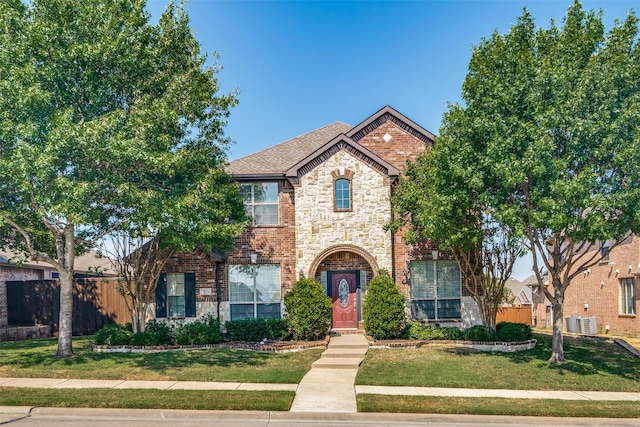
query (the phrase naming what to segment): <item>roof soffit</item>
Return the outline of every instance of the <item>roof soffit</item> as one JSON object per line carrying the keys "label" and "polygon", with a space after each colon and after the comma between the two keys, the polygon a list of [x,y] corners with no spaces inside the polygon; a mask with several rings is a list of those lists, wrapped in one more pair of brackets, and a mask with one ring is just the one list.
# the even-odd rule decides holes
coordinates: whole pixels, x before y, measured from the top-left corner
{"label": "roof soffit", "polygon": [[368,165],[373,169],[384,175],[391,177],[396,177],[401,173],[398,169],[378,156],[374,153],[354,141],[345,134],[341,134],[334,138],[289,169],[285,172],[285,176],[290,179],[296,180],[311,171],[324,162],[331,156],[340,151],[345,150]]}

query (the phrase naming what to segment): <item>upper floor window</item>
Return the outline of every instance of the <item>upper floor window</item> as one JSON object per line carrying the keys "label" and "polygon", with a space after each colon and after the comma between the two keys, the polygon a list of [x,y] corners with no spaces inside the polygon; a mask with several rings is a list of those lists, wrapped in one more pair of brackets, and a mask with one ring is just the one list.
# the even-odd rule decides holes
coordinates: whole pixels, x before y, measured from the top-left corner
{"label": "upper floor window", "polygon": [[276,225],[279,223],[278,214],[278,182],[263,182],[261,183],[244,183],[240,184],[240,192],[245,204],[247,215],[252,218],[253,225]]}
{"label": "upper floor window", "polygon": [[636,315],[636,309],[635,282],[634,278],[624,278],[620,280],[620,314],[632,315]]}
{"label": "upper floor window", "polygon": [[351,181],[347,179],[339,179],[335,181],[335,210],[351,210]]}
{"label": "upper floor window", "polygon": [[420,319],[438,320],[445,319],[459,319],[461,315],[461,274],[457,261],[414,261],[410,262],[411,284],[411,303],[413,318]]}

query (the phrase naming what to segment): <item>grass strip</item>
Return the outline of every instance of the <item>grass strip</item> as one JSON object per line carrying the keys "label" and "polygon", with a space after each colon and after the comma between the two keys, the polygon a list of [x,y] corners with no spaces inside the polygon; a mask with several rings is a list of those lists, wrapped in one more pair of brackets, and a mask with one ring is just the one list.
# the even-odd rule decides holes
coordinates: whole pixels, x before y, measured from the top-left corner
{"label": "grass strip", "polygon": [[296,352],[278,353],[232,349],[214,349],[173,351],[153,353],[94,353],[92,349],[93,337],[74,337],[73,342],[75,357],[60,359],[54,357],[57,345],[57,339],[42,339],[25,341],[0,343],[0,377],[7,377],[85,379],[169,380],[188,381],[274,383],[297,384],[310,369],[312,363],[320,357],[323,349],[313,349]]}
{"label": "grass strip", "polygon": [[611,341],[595,338],[565,337],[565,355],[567,363],[550,365],[547,361],[551,353],[551,336],[546,334],[535,334],[538,343],[535,349],[515,353],[481,352],[471,349],[442,345],[427,345],[417,348],[370,349],[358,372],[355,384],[364,385],[508,389],[640,392],[640,364],[634,356]]}
{"label": "grass strip", "polygon": [[544,399],[471,398],[449,397],[393,396],[370,394],[357,394],[357,406],[359,412],[412,413],[490,415],[527,416],[569,417],[618,418],[640,418],[640,405],[633,401],[575,401]]}
{"label": "grass strip", "polygon": [[139,389],[120,390],[110,389],[93,389],[89,392],[85,389],[64,389],[4,388],[0,387],[0,406],[21,406],[79,408],[118,408],[141,409],[174,409],[197,410],[246,410],[269,411],[288,411],[292,403],[295,393],[291,391],[230,391],[208,390],[173,390]]}

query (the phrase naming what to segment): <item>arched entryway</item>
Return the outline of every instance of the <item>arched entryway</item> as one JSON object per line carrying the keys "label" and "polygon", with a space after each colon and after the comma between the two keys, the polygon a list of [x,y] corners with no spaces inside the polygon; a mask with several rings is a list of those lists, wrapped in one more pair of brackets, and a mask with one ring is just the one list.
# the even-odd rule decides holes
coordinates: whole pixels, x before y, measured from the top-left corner
{"label": "arched entryway", "polygon": [[310,268],[309,277],[313,277],[318,281],[322,283],[328,296],[332,298],[333,309],[332,314],[332,329],[353,329],[358,328],[362,319],[362,305],[367,284],[378,270],[378,266],[375,260],[369,253],[358,247],[351,245],[340,245],[326,249],[317,256]]}

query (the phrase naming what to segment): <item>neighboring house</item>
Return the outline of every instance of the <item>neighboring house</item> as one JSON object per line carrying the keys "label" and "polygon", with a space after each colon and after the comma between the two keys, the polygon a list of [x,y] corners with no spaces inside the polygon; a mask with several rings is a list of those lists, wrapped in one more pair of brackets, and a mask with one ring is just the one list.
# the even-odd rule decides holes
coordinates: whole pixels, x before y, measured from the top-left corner
{"label": "neighboring house", "polygon": [[[8,324],[7,290],[6,283],[13,281],[54,280],[59,278],[58,272],[49,264],[26,260],[20,256],[8,251],[0,250],[0,327]],[[109,260],[105,258],[98,258],[96,252],[92,251],[84,255],[77,257],[75,261],[75,276],[80,277],[103,276],[112,277],[115,275],[111,264]]]}
{"label": "neighboring house", "polygon": [[[565,297],[563,314],[565,318],[578,317],[595,319],[598,333],[630,334],[637,335],[640,331],[640,320],[638,316],[637,296],[640,291],[640,237],[630,235],[623,243],[609,251],[607,245],[602,249],[605,255],[603,261],[592,267],[575,278],[567,289]],[[552,326],[552,317],[551,306],[535,283],[533,286],[535,311],[533,315],[537,316],[539,326]],[[565,319],[565,329],[567,324]]]}
{"label": "neighboring house", "polygon": [[434,143],[434,135],[390,107],[385,107],[356,126],[337,122],[231,162],[226,169],[237,181],[253,224],[237,238],[233,249],[223,258],[211,253],[180,254],[168,263],[156,293],[156,318],[195,318],[211,312],[224,321],[237,319],[279,317],[283,315],[283,297],[300,277],[311,277],[322,283],[333,302],[333,328],[357,328],[362,318],[362,303],[367,284],[381,268],[388,271],[407,298],[413,318],[440,324],[468,326],[479,322],[480,316],[475,303],[464,291],[458,264],[437,251],[432,244],[408,246],[402,239],[404,231],[393,234],[383,228],[392,216],[390,200],[396,182],[407,161],[413,159]]}
{"label": "neighboring house", "polygon": [[[532,302],[532,289],[527,284],[531,278],[527,278],[522,282],[514,278],[510,278],[505,282],[505,287],[508,292],[508,297],[507,297],[509,305],[517,307],[531,306]],[[531,277],[535,279],[535,275]]]}

